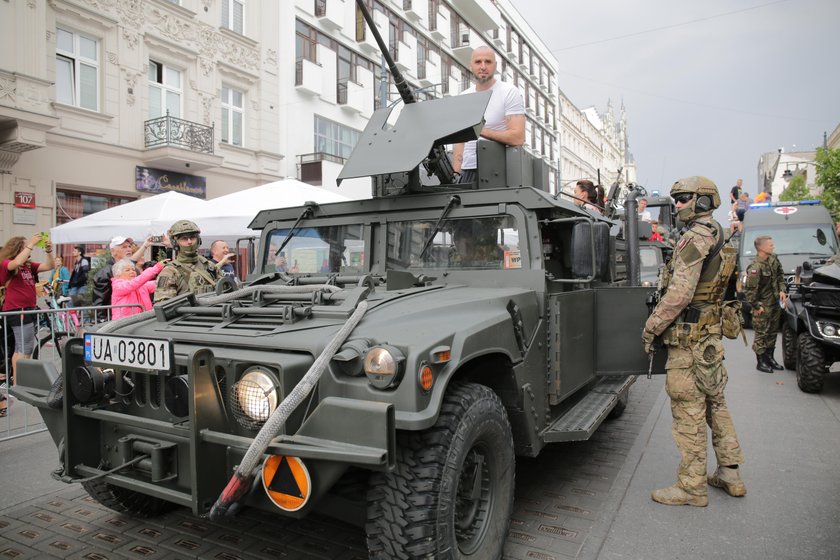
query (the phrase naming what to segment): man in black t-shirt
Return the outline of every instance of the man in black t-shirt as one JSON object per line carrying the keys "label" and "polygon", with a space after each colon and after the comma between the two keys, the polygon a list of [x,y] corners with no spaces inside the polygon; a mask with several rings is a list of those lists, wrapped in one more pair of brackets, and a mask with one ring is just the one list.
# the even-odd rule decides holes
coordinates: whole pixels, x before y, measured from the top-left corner
{"label": "man in black t-shirt", "polygon": [[733,204],[739,200],[742,190],[742,179],[739,178],[737,181],[735,186],[733,186],[730,192],[730,202]]}

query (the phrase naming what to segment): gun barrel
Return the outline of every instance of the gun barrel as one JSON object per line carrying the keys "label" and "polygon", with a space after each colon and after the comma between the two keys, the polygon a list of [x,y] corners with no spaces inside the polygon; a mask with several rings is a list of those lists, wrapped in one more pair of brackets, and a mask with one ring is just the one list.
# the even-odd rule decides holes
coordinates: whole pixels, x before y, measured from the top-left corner
{"label": "gun barrel", "polygon": [[406,82],[404,77],[397,67],[393,58],[390,54],[389,50],[378,30],[371,14],[368,10],[363,0],[356,0],[356,3],[360,10],[373,36],[376,41],[393,77],[398,91],[404,103],[416,103],[416,98]]}

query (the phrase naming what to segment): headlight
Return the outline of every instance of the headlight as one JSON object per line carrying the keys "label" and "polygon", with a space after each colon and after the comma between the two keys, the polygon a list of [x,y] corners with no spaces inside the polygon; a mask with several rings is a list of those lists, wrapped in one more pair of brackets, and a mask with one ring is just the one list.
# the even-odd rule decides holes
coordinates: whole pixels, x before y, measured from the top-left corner
{"label": "headlight", "polygon": [[278,384],[272,374],[263,368],[256,366],[246,371],[240,380],[231,387],[231,399],[234,416],[243,427],[250,429],[259,429],[267,420],[278,406]]}
{"label": "headlight", "polygon": [[818,321],[817,326],[819,331],[824,337],[829,338],[840,338],[840,335],[838,335],[838,330],[840,330],[836,324],[826,322]]}
{"label": "headlight", "polygon": [[395,347],[386,345],[372,347],[366,354],[364,362],[364,370],[370,383],[375,387],[379,389],[385,389],[396,386],[401,379],[403,372],[405,359],[401,352]]}

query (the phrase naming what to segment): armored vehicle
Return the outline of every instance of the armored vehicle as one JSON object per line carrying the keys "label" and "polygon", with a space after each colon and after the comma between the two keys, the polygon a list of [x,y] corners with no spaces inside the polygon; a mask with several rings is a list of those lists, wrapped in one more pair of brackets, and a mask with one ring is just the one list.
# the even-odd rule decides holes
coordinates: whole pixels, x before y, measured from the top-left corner
{"label": "armored vehicle", "polygon": [[[838,252],[838,241],[829,212],[816,200],[811,201],[759,203],[752,204],[745,215],[738,254],[739,285],[743,285],[747,267],[757,254],[753,243],[757,237],[767,235],[773,238],[777,255],[782,265],[788,283],[793,277],[797,266],[801,265],[804,260],[810,260],[815,263],[822,261]],[[751,308],[739,292],[746,326],[751,326]]]}
{"label": "armored vehicle", "polygon": [[833,263],[816,267],[809,261],[805,261],[799,271],[796,281],[790,285],[789,297],[783,318],[782,335],[783,360],[785,367],[796,371],[797,384],[802,391],[815,394],[821,391],[826,377],[832,364],[840,359],[840,265]]}
{"label": "armored vehicle", "polygon": [[[319,510],[365,526],[371,558],[500,558],[512,510],[516,456],[536,457],[547,444],[587,439],[612,411],[619,411],[637,374],[664,371],[664,351],[652,362],[642,349],[640,335],[653,288],[640,287],[635,225],[627,226],[627,278],[616,272],[615,243],[622,225],[548,194],[545,162],[521,149],[480,141],[477,182],[453,185],[442,146],[477,137],[489,93],[405,105],[394,125],[388,125],[389,108],[375,112],[339,178],[372,176],[372,199],[260,211],[250,225],[261,232],[257,269],[242,288],[221,284],[216,294],[177,296],[147,312],[113,322],[68,342],[61,363],[20,360],[15,395],[38,407],[60,452],[59,479],[81,482],[92,497],[108,507],[140,516],[156,515],[177,504],[218,520],[247,506],[299,518]],[[274,257],[283,252],[295,272],[275,272]],[[630,193],[626,212],[635,213],[635,193]]]}

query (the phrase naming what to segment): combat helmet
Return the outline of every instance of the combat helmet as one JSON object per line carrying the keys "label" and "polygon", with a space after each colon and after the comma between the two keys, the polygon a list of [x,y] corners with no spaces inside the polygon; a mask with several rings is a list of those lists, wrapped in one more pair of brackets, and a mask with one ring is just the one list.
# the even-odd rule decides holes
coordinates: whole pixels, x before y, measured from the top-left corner
{"label": "combat helmet", "polygon": [[678,180],[673,185],[670,192],[672,198],[682,194],[693,194],[695,195],[690,203],[678,211],[678,215],[680,220],[687,223],[699,215],[710,213],[715,209],[720,206],[721,201],[717,187],[714,182],[707,178],[702,176],[693,176]]}
{"label": "combat helmet", "polygon": [[170,239],[174,239],[181,235],[191,233],[198,235],[200,235],[200,228],[193,222],[189,220],[178,220],[168,229],[168,235]]}

